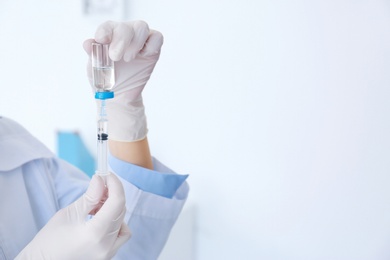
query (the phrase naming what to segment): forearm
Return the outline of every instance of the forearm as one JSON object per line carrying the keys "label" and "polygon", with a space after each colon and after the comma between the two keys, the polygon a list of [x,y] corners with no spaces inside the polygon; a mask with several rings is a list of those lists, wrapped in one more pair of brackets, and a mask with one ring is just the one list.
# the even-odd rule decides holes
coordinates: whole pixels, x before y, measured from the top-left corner
{"label": "forearm", "polygon": [[153,165],[147,137],[142,140],[133,142],[123,142],[119,141],[109,140],[109,148],[112,155],[121,160],[133,164],[137,165],[141,167],[149,169],[153,169]]}
{"label": "forearm", "polygon": [[[95,42],[103,44],[109,44],[109,58],[115,62],[115,84],[113,90],[116,96],[111,99],[107,99],[106,108],[109,132],[109,141],[108,145],[112,156],[122,161],[148,169],[153,169],[153,165],[147,138],[146,139],[147,129],[145,111],[142,98],[142,92],[153,71],[154,68],[159,58],[161,47],[163,43],[163,37],[161,33],[157,31],[149,29],[149,25],[142,21],[118,22],[108,21],[99,26],[95,34],[95,39],[85,40],[84,47],[87,53],[91,56],[91,44]],[[90,82],[93,82],[92,71],[92,67],[89,71]]]}

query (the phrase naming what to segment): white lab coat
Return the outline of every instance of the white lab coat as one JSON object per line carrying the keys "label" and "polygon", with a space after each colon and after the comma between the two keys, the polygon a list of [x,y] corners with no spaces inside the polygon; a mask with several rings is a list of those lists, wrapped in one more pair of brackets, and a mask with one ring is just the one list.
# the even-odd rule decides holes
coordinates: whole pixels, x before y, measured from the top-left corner
{"label": "white lab coat", "polygon": [[[36,234],[58,210],[70,204],[83,194],[89,183],[89,177],[76,168],[63,160],[57,158],[41,143],[33,137],[22,127],[13,121],[6,118],[0,118],[0,260],[7,259],[13,259],[33,238]],[[185,181],[177,190],[174,197],[170,199],[140,190],[130,183],[120,178],[125,190],[127,212],[125,218],[132,232],[132,237],[119,251],[113,259],[150,260],[157,259],[183,206],[188,195],[188,186]],[[167,168],[155,160],[155,170],[167,172]]]}

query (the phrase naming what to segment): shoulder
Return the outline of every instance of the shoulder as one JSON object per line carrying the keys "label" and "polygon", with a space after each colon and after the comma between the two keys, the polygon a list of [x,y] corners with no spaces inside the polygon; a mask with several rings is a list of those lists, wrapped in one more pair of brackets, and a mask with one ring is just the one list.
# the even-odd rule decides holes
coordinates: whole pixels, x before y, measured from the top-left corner
{"label": "shoulder", "polygon": [[18,123],[15,121],[11,119],[6,117],[0,116],[0,138],[6,135],[10,135],[19,134],[23,133],[24,134],[28,133],[27,130]]}
{"label": "shoulder", "polygon": [[37,159],[46,158],[51,158],[55,155],[44,145],[38,140],[34,137],[22,126],[13,120],[5,117],[0,117],[0,158],[2,158],[0,165],[0,171],[4,171],[13,169],[18,167],[30,161]]}

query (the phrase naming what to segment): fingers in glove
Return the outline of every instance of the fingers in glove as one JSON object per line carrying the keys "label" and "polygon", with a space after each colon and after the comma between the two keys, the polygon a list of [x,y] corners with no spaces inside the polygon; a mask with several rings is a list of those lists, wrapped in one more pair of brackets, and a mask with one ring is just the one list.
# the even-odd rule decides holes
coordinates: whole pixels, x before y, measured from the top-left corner
{"label": "fingers in glove", "polygon": [[120,230],[119,230],[117,239],[114,244],[113,246],[113,250],[111,251],[115,252],[127,241],[129,240],[131,236],[131,232],[128,226],[123,222],[122,222]]}
{"label": "fingers in glove", "polygon": [[143,21],[135,21],[129,23],[128,22],[129,26],[133,28],[133,36],[129,45],[127,46],[123,59],[127,62],[135,58],[138,53],[143,49],[146,42],[149,37],[150,32],[149,27],[147,23]]}
{"label": "fingers in glove", "polygon": [[131,23],[124,23],[108,21],[99,26],[95,34],[95,38],[96,42],[104,44],[110,44],[109,55],[113,61],[117,61],[121,60],[134,35],[134,29]]}
{"label": "fingers in glove", "polygon": [[110,173],[106,178],[106,182],[108,191],[108,197],[105,202],[95,216],[91,221],[93,226],[94,222],[98,227],[103,225],[107,228],[107,232],[112,232],[119,229],[123,220],[126,211],[125,204],[125,196],[122,184],[118,178],[114,174]]}
{"label": "fingers in glove", "polygon": [[95,33],[95,38],[96,42],[104,44],[108,44],[112,42],[112,37],[114,29],[120,24],[120,23],[112,21],[107,21],[103,23],[97,28],[97,29]]}
{"label": "fingers in glove", "polygon": [[110,45],[109,54],[111,59],[115,61],[118,61],[122,59],[128,46],[129,46],[135,34],[134,29],[131,25],[124,23],[120,23],[114,28],[113,29],[112,36],[112,40]]}
{"label": "fingers in glove", "polygon": [[110,51],[109,55],[112,60],[117,61],[121,60],[122,58],[126,61],[130,61],[143,49],[146,41],[149,37],[149,27],[147,23],[143,21],[134,21],[125,23],[121,23],[108,21],[99,26],[95,34],[95,38],[96,42],[103,43],[110,43]]}
{"label": "fingers in glove", "polygon": [[88,39],[83,42],[83,47],[86,53],[90,56],[92,51],[92,43],[96,42],[95,41],[94,39]]}
{"label": "fingers in glove", "polygon": [[140,52],[140,56],[141,55],[144,57],[152,56],[157,55],[160,53],[164,40],[162,33],[161,33],[158,31],[154,30],[150,30],[150,33],[148,38],[143,48]]}
{"label": "fingers in glove", "polygon": [[97,29],[95,33],[95,41],[99,43],[106,44],[110,44],[109,57],[114,61],[119,61],[122,57],[124,53],[126,47],[129,43],[132,37],[132,33],[131,29],[125,23],[121,23],[112,21],[106,21],[100,25]]}
{"label": "fingers in glove", "polygon": [[107,199],[108,197],[108,190],[105,186],[105,192],[100,200],[98,204],[89,214],[91,215],[95,215],[100,209],[103,205]]}
{"label": "fingers in glove", "polygon": [[68,214],[70,214],[74,217],[80,220],[84,220],[90,212],[94,210],[100,203],[101,200],[104,196],[105,190],[105,186],[103,181],[98,175],[94,175],[91,180],[88,188],[86,192],[80,198],[70,205],[68,210]]}

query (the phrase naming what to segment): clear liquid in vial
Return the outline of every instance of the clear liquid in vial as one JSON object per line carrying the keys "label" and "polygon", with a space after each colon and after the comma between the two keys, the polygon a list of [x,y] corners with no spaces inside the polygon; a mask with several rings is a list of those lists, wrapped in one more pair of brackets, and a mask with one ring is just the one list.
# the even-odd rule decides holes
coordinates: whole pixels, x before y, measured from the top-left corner
{"label": "clear liquid in vial", "polygon": [[109,91],[112,89],[115,83],[115,75],[114,68],[112,67],[103,67],[97,68],[99,67],[93,67],[93,83],[95,87],[98,92]]}

